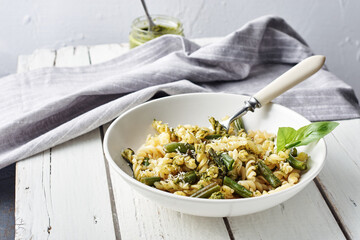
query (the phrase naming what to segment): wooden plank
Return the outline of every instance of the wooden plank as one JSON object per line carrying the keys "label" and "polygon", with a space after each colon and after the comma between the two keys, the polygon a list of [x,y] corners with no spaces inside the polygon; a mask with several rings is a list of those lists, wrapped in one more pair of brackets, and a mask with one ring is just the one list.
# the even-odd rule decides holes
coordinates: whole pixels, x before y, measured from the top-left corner
{"label": "wooden plank", "polygon": [[51,186],[53,217],[51,220],[52,228],[50,236],[54,239],[115,239],[110,202],[101,144],[100,131],[97,129],[80,137],[53,148],[51,154]]}
{"label": "wooden plank", "polygon": [[[17,163],[16,188],[16,207],[15,211],[16,227],[16,239],[41,239],[45,238],[62,239],[114,239],[115,235],[112,217],[107,180],[101,143],[100,130],[97,129],[89,133],[37,155]],[[58,58],[50,59],[49,57],[37,58],[37,62],[28,64],[22,63],[20,69],[33,69],[50,65],[49,59],[58,66],[63,67],[75,65],[77,66],[89,64],[89,56],[86,48],[83,47],[79,50],[68,48],[61,49],[61,55],[53,54]],[[35,57],[29,56],[29,61]],[[24,63],[27,58],[23,58]]]}
{"label": "wooden plank", "polygon": [[15,210],[15,239],[31,239],[33,236],[39,239],[47,238],[51,229],[51,223],[50,216],[52,216],[52,212],[49,206],[49,201],[47,201],[50,192],[49,185],[50,168],[49,167],[50,151],[45,151],[20,162],[16,163],[16,187]]}
{"label": "wooden plank", "polygon": [[[16,163],[16,180],[15,203],[15,239],[29,239],[34,236],[38,237],[40,239],[44,238],[48,236],[49,220],[48,211],[45,198],[49,189],[47,183],[42,180],[49,175],[49,168],[45,165],[49,163],[50,155],[50,151],[46,151]],[[53,66],[56,55],[55,51],[47,50],[36,50],[32,55],[19,57],[18,72],[23,72],[43,67],[48,67]]]}
{"label": "wooden plank", "polygon": [[[68,184],[64,184],[60,174],[57,188],[59,194],[72,195],[71,206],[64,204],[59,204],[59,212],[64,212],[68,210],[68,216],[74,215],[84,217],[83,221],[68,221],[67,226],[63,223],[67,217],[63,218],[57,223],[64,228],[57,232],[60,239],[74,238],[74,230],[79,231],[79,235],[73,239],[85,239],[92,238],[97,239],[101,238],[108,239],[114,239],[115,235],[106,171],[104,158],[102,148],[102,141],[99,128],[92,132],[52,149],[52,159],[59,159],[59,165],[53,164],[56,169],[63,169],[60,173],[72,171],[70,175]],[[91,64],[89,56],[88,47],[82,46],[77,47],[66,47],[58,50],[55,65],[57,67],[66,67],[83,66]],[[69,233],[68,237],[61,235],[64,231]],[[97,231],[89,231],[90,227]],[[75,179],[79,180],[74,184]],[[86,207],[83,206],[86,202]]]}
{"label": "wooden plank", "polygon": [[106,178],[102,159],[103,159],[102,149],[99,143],[100,135],[98,129],[89,133],[18,163],[16,175],[16,232],[16,239],[29,239],[33,237],[37,239],[49,238],[54,239],[98,239],[105,237],[104,239],[115,239]]}
{"label": "wooden plank", "polygon": [[124,53],[125,53],[130,50],[129,49],[129,45],[124,43],[122,44],[113,44],[99,45],[91,46],[89,50],[89,51],[91,58],[91,62],[92,64],[96,64],[104,62],[112,59],[119,56]]}
{"label": "wooden plank", "polygon": [[72,67],[85,66],[90,64],[89,59],[88,51],[88,47],[84,46],[80,46],[76,47],[68,46],[69,47],[60,48],[57,52],[56,62],[55,66],[58,67]]}
{"label": "wooden plank", "polygon": [[360,119],[351,120],[339,121],[340,125],[335,129],[333,133],[326,137],[327,149],[328,151],[326,164],[323,169],[318,178],[319,184],[322,188],[325,196],[333,212],[338,218],[339,222],[350,239],[360,239],[360,165],[360,149],[359,145],[360,123]]}
{"label": "wooden plank", "polygon": [[18,73],[22,73],[28,71],[29,71],[29,66],[28,61],[29,63],[29,57],[31,56],[27,55],[21,55],[18,57],[17,72]]}
{"label": "wooden plank", "polygon": [[345,239],[345,238],[325,202],[314,183],[312,182],[304,190],[289,200],[268,210],[258,213],[246,216],[229,218],[230,225],[234,235],[235,239],[285,239],[289,238],[296,239]]}
{"label": "wooden plank", "polygon": [[47,49],[38,49],[40,50],[35,50],[34,54],[30,55],[28,65],[29,65],[28,69],[31,70],[39,68],[47,67],[51,67],[55,65],[54,64],[56,56],[56,51],[51,50]]}
{"label": "wooden plank", "polygon": [[29,55],[23,55],[19,56],[18,61],[17,71],[18,73],[36,69],[46,67],[50,67],[54,66],[55,62],[56,55],[56,51],[55,51],[48,49],[38,49],[33,52],[33,54]]}

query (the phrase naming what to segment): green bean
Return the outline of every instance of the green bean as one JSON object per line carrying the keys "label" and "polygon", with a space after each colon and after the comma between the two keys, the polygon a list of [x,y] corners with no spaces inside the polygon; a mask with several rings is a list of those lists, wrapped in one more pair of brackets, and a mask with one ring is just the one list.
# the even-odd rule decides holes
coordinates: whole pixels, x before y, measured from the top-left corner
{"label": "green bean", "polygon": [[144,160],[142,164],[145,166],[149,166],[150,165],[149,160],[149,158],[148,157],[144,157]]}
{"label": "green bean", "polygon": [[233,169],[234,161],[234,159],[226,153],[222,153],[220,156],[221,161],[222,160],[226,167],[229,171]]}
{"label": "green bean", "polygon": [[210,148],[208,151],[209,154],[211,159],[215,161],[215,162],[218,166],[219,167],[223,166],[224,165],[219,156],[218,156],[213,148]]}
{"label": "green bean", "polygon": [[208,135],[204,137],[205,139],[209,140],[221,138],[223,135],[219,134],[210,134],[212,135]]}
{"label": "green bean", "polygon": [[225,185],[233,189],[235,192],[236,193],[242,197],[246,198],[248,197],[252,197],[253,195],[253,193],[252,192],[241,185],[237,183],[229,177],[225,176],[223,183]]}
{"label": "green bean", "polygon": [[135,154],[133,150],[130,148],[128,148],[124,150],[121,154],[124,159],[129,163],[132,164],[132,155],[134,155]]}
{"label": "green bean", "polygon": [[190,196],[190,197],[201,198],[208,198],[215,192],[216,192],[220,191],[220,187],[219,185],[215,183],[212,183],[199,190]]}
{"label": "green bean", "polygon": [[296,159],[290,154],[289,153],[289,158],[287,158],[287,162],[289,162],[290,166],[291,166],[295,169],[302,170],[306,170],[307,168],[307,163],[302,161],[300,161]]}
{"label": "green bean", "polygon": [[224,153],[220,154],[222,155],[217,155],[215,151],[211,148],[208,150],[209,156],[210,154],[210,159],[214,160],[218,167],[221,172],[220,174],[225,174],[226,172],[226,170],[232,170],[234,162],[234,158],[233,160],[228,154]]}
{"label": "green bean", "polygon": [[296,148],[292,148],[290,152],[290,154],[294,157],[295,157],[299,154],[297,154],[297,149]]}
{"label": "green bean", "polygon": [[219,169],[219,175],[220,177],[225,175],[226,173],[226,167],[224,163],[221,159],[220,156],[217,155],[214,149],[210,148],[208,151],[209,155],[210,155],[210,159],[214,161],[218,167]]}
{"label": "green bean", "polygon": [[159,177],[144,177],[140,179],[141,182],[147,185],[152,186],[154,185],[154,183],[159,181],[162,179]]}
{"label": "green bean", "polygon": [[175,152],[186,153],[190,150],[192,150],[194,151],[195,149],[193,145],[187,143],[177,142],[173,142],[171,143],[165,144],[164,147],[165,152],[169,153],[171,152]]}
{"label": "green bean", "polygon": [[191,197],[195,197],[201,193],[209,189],[210,188],[211,188],[217,185],[217,183],[215,182],[213,182],[208,185],[202,188],[201,188],[197,191],[191,195],[189,196]]}
{"label": "green bean", "polygon": [[237,134],[241,129],[244,129],[245,131],[245,127],[242,119],[241,116],[239,119],[238,117],[235,121],[234,119],[233,125],[234,123],[234,128],[236,131]]}
{"label": "green bean", "polygon": [[227,129],[223,126],[221,125],[219,121],[215,120],[214,116],[213,118],[212,116],[209,120],[209,121],[211,124],[215,132],[215,134],[226,135],[227,133]]}
{"label": "green bean", "polygon": [[198,179],[198,177],[195,171],[190,171],[192,172],[187,172],[184,176],[184,181],[187,183],[191,184],[195,183]]}
{"label": "green bean", "polygon": [[258,161],[258,168],[262,176],[269,182],[271,186],[275,188],[281,185],[281,181],[275,176],[266,164],[262,161]]}

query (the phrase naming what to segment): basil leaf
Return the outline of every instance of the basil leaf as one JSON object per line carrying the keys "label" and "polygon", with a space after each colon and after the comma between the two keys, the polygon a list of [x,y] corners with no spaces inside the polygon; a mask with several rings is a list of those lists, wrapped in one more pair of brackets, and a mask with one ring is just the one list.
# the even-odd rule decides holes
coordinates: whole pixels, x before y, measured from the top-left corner
{"label": "basil leaf", "polygon": [[329,133],[340,124],[336,122],[325,121],[327,122],[315,122],[300,128],[297,131],[292,128],[286,127],[288,128],[279,128],[278,132],[277,141],[277,152],[282,150],[287,149],[294,147],[306,145],[312,142],[318,141]]}
{"label": "basil leaf", "polygon": [[317,141],[324,137],[339,125],[339,123],[335,122],[317,122],[310,124],[301,128],[297,130],[296,136],[296,140],[301,142],[298,146],[302,145],[306,145],[312,142]]}
{"label": "basil leaf", "polygon": [[285,145],[288,143],[292,142],[295,139],[296,135],[296,131],[294,128],[288,127],[281,127],[278,129],[277,138],[277,151],[279,151],[285,149]]}

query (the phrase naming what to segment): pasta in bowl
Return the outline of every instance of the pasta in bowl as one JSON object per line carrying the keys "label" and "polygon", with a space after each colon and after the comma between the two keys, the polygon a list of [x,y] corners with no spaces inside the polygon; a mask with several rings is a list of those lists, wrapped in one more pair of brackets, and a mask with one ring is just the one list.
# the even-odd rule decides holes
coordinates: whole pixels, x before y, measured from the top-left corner
{"label": "pasta in bowl", "polygon": [[[305,164],[309,157],[305,152],[297,153],[296,147],[292,149],[294,153],[290,154],[290,149],[277,152],[275,148],[275,135],[264,131],[255,131],[249,130],[247,134],[241,122],[232,127],[229,131],[221,130],[221,125],[213,118],[209,118],[213,125],[212,129],[191,125],[182,125],[172,128],[167,124],[154,120],[152,126],[157,130],[157,134],[148,136],[145,142],[136,153],[130,148],[125,149],[122,154],[123,158],[127,160],[132,167],[135,179],[148,185],[177,195],[213,199],[228,199],[252,197],[274,193],[290,187],[299,181],[301,170],[307,170],[298,166]],[[292,161],[297,161],[295,165],[289,158],[293,156]]]}
{"label": "pasta in bowl", "polygon": [[[223,116],[232,114],[244,100],[249,97],[230,94],[203,93],[201,94],[187,94],[157,99],[141,105],[126,112],[112,123],[105,135],[104,142],[104,152],[109,163],[132,188],[147,197],[169,208],[193,215],[219,217],[244,215],[264,210],[285,201],[300,191],[318,174],[324,164],[326,148],[323,140],[298,148],[298,154],[291,152],[293,148],[280,151],[276,151],[275,134],[279,127],[287,126],[297,128],[311,123],[295,112],[276,104],[268,104],[254,113],[249,113],[242,119],[247,130],[232,128],[225,135],[215,131],[214,124]],[[307,163],[307,169],[297,169],[288,162],[289,155],[294,155],[296,161]],[[208,120],[210,115],[214,116],[211,121],[214,127],[210,127]],[[274,175],[277,180],[271,179]]]}

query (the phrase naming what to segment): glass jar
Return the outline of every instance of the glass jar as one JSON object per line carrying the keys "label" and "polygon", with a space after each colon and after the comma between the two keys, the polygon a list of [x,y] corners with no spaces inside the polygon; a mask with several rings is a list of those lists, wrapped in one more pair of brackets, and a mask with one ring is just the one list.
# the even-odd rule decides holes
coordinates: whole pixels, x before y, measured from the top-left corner
{"label": "glass jar", "polygon": [[129,43],[131,49],[142,44],[148,41],[156,38],[166,34],[172,34],[184,36],[183,33],[183,26],[181,22],[177,19],[173,17],[161,15],[152,15],[152,20],[156,25],[153,31],[148,31],[148,21],[146,16],[138,17],[132,22],[130,35],[129,36]]}

